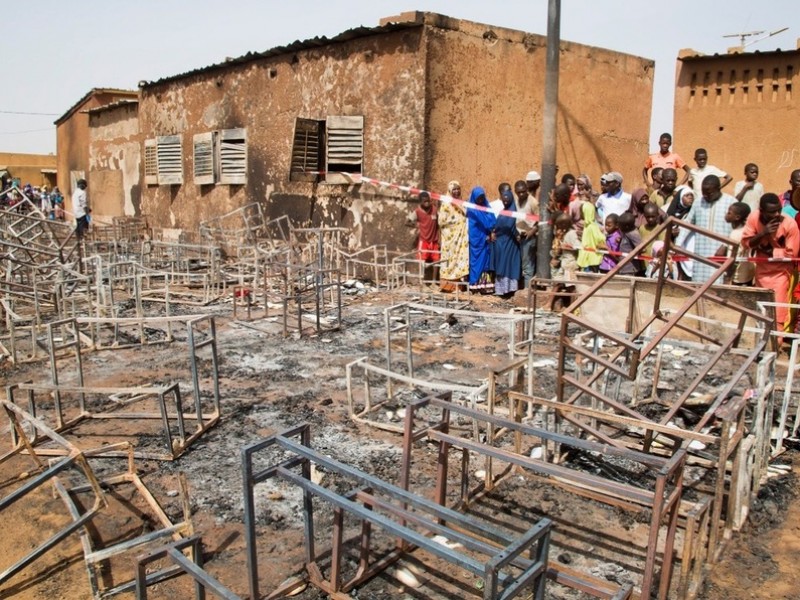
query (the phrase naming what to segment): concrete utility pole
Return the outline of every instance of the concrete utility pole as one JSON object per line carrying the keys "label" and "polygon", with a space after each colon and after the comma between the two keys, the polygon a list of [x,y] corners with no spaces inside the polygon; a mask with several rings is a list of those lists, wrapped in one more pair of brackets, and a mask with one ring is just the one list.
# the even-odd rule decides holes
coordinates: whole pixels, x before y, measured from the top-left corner
{"label": "concrete utility pole", "polygon": [[543,120],[542,180],[539,197],[540,215],[539,231],[537,243],[537,277],[547,278],[551,277],[550,262],[550,251],[552,246],[553,232],[549,222],[550,216],[547,205],[550,192],[555,186],[557,138],[557,117],[560,47],[560,24],[561,0],[548,0],[548,19],[545,91],[545,100]]}

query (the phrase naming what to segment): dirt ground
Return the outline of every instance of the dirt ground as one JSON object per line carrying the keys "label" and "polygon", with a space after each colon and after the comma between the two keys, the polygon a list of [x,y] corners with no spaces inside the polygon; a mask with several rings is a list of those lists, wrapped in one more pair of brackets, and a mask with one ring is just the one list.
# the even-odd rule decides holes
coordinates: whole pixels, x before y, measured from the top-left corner
{"label": "dirt ground", "polygon": [[[223,419],[175,462],[137,460],[139,474],[173,520],[181,518],[178,472],[188,477],[194,530],[202,536],[207,570],[239,596],[247,596],[240,451],[244,445],[298,424],[310,422],[315,449],[393,483],[397,481],[401,436],[351,421],[347,412],[345,365],[366,355],[374,365],[384,365],[383,308],[412,298],[370,293],[348,298],[341,331],[284,338],[276,319],[257,319],[247,324],[231,320],[230,304],[183,308],[184,313],[216,314]],[[647,521],[515,474],[483,498],[472,510],[512,526],[547,515],[556,522],[551,559],[617,583],[639,580],[645,548],[633,541],[646,537]],[[700,597],[710,600],[757,598],[800,598],[795,562],[799,545],[798,479],[791,474],[770,480],[752,507],[749,523],[730,542],[721,562],[712,568]],[[429,358],[418,369],[445,371],[453,381],[475,383],[484,378],[487,366],[501,365],[507,357],[507,335],[489,318],[447,323],[438,316],[418,326],[424,337],[415,342],[415,351]],[[268,483],[256,487],[261,590],[264,595],[303,570],[301,494],[287,485]],[[185,334],[177,332],[175,343],[83,354],[86,385],[128,386],[181,382],[181,390],[190,386]],[[74,534],[0,586],[0,598],[77,600],[92,597],[78,534]],[[415,555],[357,590],[357,598],[443,598],[480,596],[481,581],[469,574]],[[69,521],[62,502],[46,485],[3,512],[2,570]],[[152,531],[156,519],[129,485],[110,492],[111,507],[92,522],[92,537],[117,542]],[[157,429],[140,422],[113,421],[79,427],[71,440],[84,449],[112,441],[129,440],[141,447],[158,446]],[[554,337],[559,321],[555,314],[541,320],[535,351],[542,367],[537,371],[537,396],[551,397],[554,389]],[[6,496],[35,470],[29,458],[16,455],[0,463],[0,495]],[[17,366],[0,363],[0,378],[5,384],[48,381],[49,371],[44,363]],[[430,449],[419,448],[412,489],[431,491],[435,470],[435,456]],[[105,588],[131,576],[132,555],[112,561],[97,575]],[[192,597],[186,580],[153,585],[150,598]],[[472,309],[510,313],[515,304],[492,298],[471,299]],[[122,459],[92,460],[92,466],[101,476],[125,469]],[[551,585],[548,598],[584,598],[579,594]],[[203,389],[210,385],[210,361],[202,354],[200,376]],[[326,597],[310,586],[295,597],[307,600]],[[379,414],[379,419],[400,424],[392,406]],[[779,459],[789,465],[796,456],[792,450]],[[322,523],[330,523],[330,514],[322,510]],[[408,585],[409,572],[420,586]],[[64,372],[75,366],[65,359]]]}

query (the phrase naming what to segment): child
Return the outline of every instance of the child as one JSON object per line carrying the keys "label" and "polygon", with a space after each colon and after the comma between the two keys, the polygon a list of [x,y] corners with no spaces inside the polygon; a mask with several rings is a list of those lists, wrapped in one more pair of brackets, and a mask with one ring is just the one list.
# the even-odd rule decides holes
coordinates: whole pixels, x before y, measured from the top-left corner
{"label": "child", "polygon": [[[648,203],[643,207],[644,223],[637,229],[642,240],[650,238],[654,231],[663,220],[663,215],[660,209],[654,203]],[[652,256],[653,244],[657,241],[664,241],[666,233],[666,229],[657,236],[653,238],[645,249],[645,255]]]}
{"label": "child", "polygon": [[578,253],[581,248],[581,244],[573,225],[571,216],[562,212],[556,219],[555,223],[554,236],[551,252],[551,261],[552,275],[554,279],[574,279],[574,272],[578,269],[577,261]]}
{"label": "child", "polygon": [[[685,162],[677,153],[670,151],[672,143],[672,134],[664,132],[660,135],[658,144],[659,146],[659,152],[649,155],[647,160],[643,169],[643,180],[647,188],[655,188],[654,181],[648,180],[648,169],[652,169],[660,167],[663,169],[670,168],[677,170],[682,169],[687,173],[684,179],[688,178],[689,174],[689,169]],[[650,177],[654,180],[656,179],[651,170]]]}
{"label": "child", "polygon": [[[620,235],[619,249],[622,254],[629,254],[642,243],[642,239],[635,225],[635,218],[631,212],[626,212],[619,216],[618,223]],[[643,261],[639,259],[634,259],[623,266],[620,270],[620,274],[636,276],[644,276],[645,272]],[[620,257],[621,260],[625,257]]]}
{"label": "child", "polygon": [[745,179],[736,183],[734,190],[735,197],[738,201],[746,203],[749,207],[751,211],[757,209],[759,201],[764,192],[764,186],[758,181],[759,169],[755,163],[748,163],[744,169]]}
{"label": "child", "polygon": [[[440,258],[439,242],[438,213],[437,207],[432,205],[430,194],[423,190],[419,195],[419,206],[407,218],[406,225],[410,227],[416,226],[418,230],[417,259],[426,263],[426,280],[430,281],[429,264],[439,262]],[[438,265],[434,265],[432,276],[433,280],[438,280]]]}
{"label": "child", "polygon": [[675,274],[674,265],[674,261],[672,256],[673,252],[665,253],[665,243],[662,241],[654,241],[652,248],[652,259],[647,266],[646,276],[650,278],[656,278],[659,276],[661,263],[666,261],[665,272],[666,279],[674,279]]}
{"label": "child", "polygon": [[[577,258],[580,247],[580,241],[574,228],[572,218],[569,214],[561,213],[556,219],[554,226],[554,237],[551,252],[552,279],[575,280],[574,274],[578,267]],[[551,310],[555,310],[558,304],[567,306],[575,291],[575,286],[561,283],[557,283],[554,288],[554,293],[551,303]]]}
{"label": "child", "polygon": [[661,188],[662,182],[662,178],[663,167],[654,167],[650,173],[651,183],[645,187],[649,197],[653,195]]}
{"label": "child", "polygon": [[720,179],[720,188],[724,188],[733,179],[725,172],[713,165],[708,165],[708,154],[706,150],[702,148],[698,148],[695,152],[694,157],[697,167],[690,170],[690,175],[695,199],[702,199],[702,183],[704,178],[709,175],[717,175]]}
{"label": "child", "polygon": [[[747,203],[739,201],[731,205],[725,215],[725,221],[731,225],[732,231],[729,238],[737,244],[741,244],[745,223],[751,211],[750,207]],[[755,274],[755,263],[744,260],[736,263],[731,274],[726,274],[725,283],[741,286],[748,286],[752,285]],[[719,256],[727,256],[727,246],[722,244],[716,254]],[[741,257],[746,258],[746,252],[743,252]]]}
{"label": "child", "polygon": [[606,217],[605,224],[605,229],[606,237],[605,244],[606,250],[613,254],[605,254],[599,266],[600,273],[607,273],[615,267],[619,258],[621,233],[618,227],[618,215],[611,214]]}
{"label": "child", "polygon": [[577,266],[586,272],[598,272],[598,268],[603,259],[603,255],[597,251],[605,249],[605,235],[596,220],[596,210],[594,205],[590,202],[584,202],[581,207],[584,225],[583,232],[581,238],[581,248],[578,253]]}

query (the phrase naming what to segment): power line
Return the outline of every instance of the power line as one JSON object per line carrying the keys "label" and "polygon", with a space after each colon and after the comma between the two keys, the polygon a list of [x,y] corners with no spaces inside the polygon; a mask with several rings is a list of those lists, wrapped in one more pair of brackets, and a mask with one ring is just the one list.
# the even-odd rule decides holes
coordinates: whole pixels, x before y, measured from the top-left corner
{"label": "power line", "polygon": [[0,114],[24,115],[47,116],[60,116],[56,113],[31,112],[19,111],[14,111],[0,110]]}
{"label": "power line", "polygon": [[53,127],[49,127],[49,128],[29,130],[17,131],[12,131],[0,132],[0,135],[12,135],[30,133],[48,131],[52,131]]}

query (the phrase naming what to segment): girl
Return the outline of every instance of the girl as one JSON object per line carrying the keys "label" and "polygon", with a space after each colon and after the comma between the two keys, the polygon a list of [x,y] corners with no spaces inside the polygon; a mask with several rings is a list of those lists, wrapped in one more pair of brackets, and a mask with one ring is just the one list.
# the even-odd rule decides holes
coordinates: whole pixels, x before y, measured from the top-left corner
{"label": "girl", "polygon": [[[618,217],[614,214],[609,214],[605,221],[605,230],[606,236],[605,243],[605,247],[608,252],[619,253],[620,249],[621,233],[618,227]],[[618,263],[618,255],[608,254],[604,254],[598,270],[602,273],[608,273]]]}
{"label": "girl", "polygon": [[584,225],[583,232],[581,238],[581,249],[578,253],[577,263],[578,267],[587,272],[598,272],[598,267],[602,261],[603,255],[597,250],[604,250],[606,246],[603,232],[596,220],[596,211],[594,205],[590,202],[584,202],[581,207]]}
{"label": "girl", "polygon": [[[679,186],[674,193],[673,199],[667,209],[667,214],[681,220],[686,219],[695,200],[693,189],[687,186]],[[671,233],[676,245],[684,248],[690,252],[694,252],[694,237],[693,233],[686,229],[681,230],[678,226],[673,226]],[[690,281],[692,277],[692,269],[693,263],[689,260],[676,262],[677,272],[677,279],[686,281]]]}

